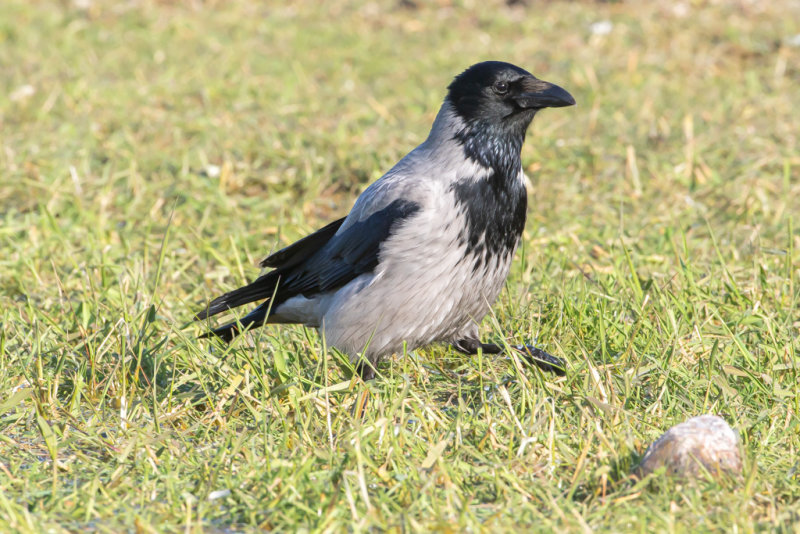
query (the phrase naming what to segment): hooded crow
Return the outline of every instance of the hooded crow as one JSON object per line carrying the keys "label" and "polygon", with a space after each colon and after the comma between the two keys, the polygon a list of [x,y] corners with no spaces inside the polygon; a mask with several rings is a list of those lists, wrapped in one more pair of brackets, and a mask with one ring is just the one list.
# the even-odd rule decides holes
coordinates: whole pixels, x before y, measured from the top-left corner
{"label": "hooded crow", "polygon": [[[525,224],[527,199],[520,154],[529,124],[540,109],[575,105],[573,97],[561,87],[541,80],[522,69],[506,62],[488,61],[471,66],[453,80],[427,139],[363,192],[348,215],[264,259],[260,266],[272,269],[247,285],[216,298],[195,317],[200,320],[260,299],[264,302],[239,320],[217,328],[201,337],[216,336],[228,341],[246,329],[259,327],[266,323],[298,323],[319,329],[329,344],[348,354],[364,380],[373,378],[377,362],[406,346],[409,350],[438,342],[448,343],[462,353],[501,353],[501,346],[480,342],[478,326],[502,290]],[[564,362],[536,348],[526,345],[514,347],[539,367],[563,375]]]}

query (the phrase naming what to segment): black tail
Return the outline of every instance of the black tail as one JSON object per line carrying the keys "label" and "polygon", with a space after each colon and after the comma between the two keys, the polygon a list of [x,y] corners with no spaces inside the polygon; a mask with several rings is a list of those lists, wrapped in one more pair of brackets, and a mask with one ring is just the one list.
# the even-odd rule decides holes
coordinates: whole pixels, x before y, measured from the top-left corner
{"label": "black tail", "polygon": [[232,322],[212,330],[199,336],[200,339],[204,338],[217,337],[226,342],[230,342],[235,337],[247,329],[254,329],[262,326],[265,322],[267,312],[269,305],[269,301],[258,307],[239,321]]}
{"label": "black tail", "polygon": [[[245,304],[264,299],[263,303],[240,321],[224,325],[199,337],[204,338],[216,336],[229,341],[247,327],[258,328],[267,321],[267,313],[271,307],[276,306],[295,295],[309,289],[316,291],[338,287],[364,271],[360,271],[340,257],[344,252],[341,248],[334,258],[324,257],[321,265],[314,268],[311,273],[307,273],[303,264],[322,250],[335,235],[345,219],[342,218],[270,256],[261,262],[261,267],[273,267],[274,270],[261,276],[248,285],[225,294],[213,300],[206,308],[195,315],[195,320],[201,320]],[[278,283],[290,279],[287,287],[278,288]],[[330,287],[319,287],[322,282],[328,283]],[[361,251],[364,247],[356,247],[356,251]],[[356,257],[352,262],[358,262],[360,258]],[[360,236],[356,242],[361,243]]]}
{"label": "black tail", "polygon": [[221,296],[213,300],[206,309],[196,314],[195,320],[202,320],[214,315],[221,313],[239,306],[259,300],[271,298],[275,292],[279,277],[275,270],[266,274],[261,276],[248,285],[232,291]]}

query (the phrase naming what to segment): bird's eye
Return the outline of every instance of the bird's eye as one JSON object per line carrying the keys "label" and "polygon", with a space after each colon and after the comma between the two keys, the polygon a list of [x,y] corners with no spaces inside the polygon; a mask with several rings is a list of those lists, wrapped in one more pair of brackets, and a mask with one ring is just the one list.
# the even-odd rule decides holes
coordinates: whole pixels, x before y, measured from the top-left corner
{"label": "bird's eye", "polygon": [[493,90],[498,94],[505,94],[508,90],[508,83],[504,81],[496,81],[493,86]]}

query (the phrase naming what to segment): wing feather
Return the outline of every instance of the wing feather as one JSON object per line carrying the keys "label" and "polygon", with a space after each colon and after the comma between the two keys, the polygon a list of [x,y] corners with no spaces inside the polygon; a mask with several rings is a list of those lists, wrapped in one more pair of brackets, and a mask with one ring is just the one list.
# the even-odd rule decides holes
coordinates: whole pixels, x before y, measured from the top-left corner
{"label": "wing feather", "polygon": [[207,308],[196,315],[196,319],[202,319],[248,303],[263,299],[273,299],[269,308],[274,309],[281,303],[299,294],[311,299],[318,294],[337,289],[362,274],[373,271],[378,264],[381,248],[395,226],[415,214],[420,208],[418,203],[398,199],[379,210],[339,231],[345,219],[338,220],[291,245],[271,255],[261,262],[261,266],[274,267],[273,271],[262,275],[250,284],[214,299]]}

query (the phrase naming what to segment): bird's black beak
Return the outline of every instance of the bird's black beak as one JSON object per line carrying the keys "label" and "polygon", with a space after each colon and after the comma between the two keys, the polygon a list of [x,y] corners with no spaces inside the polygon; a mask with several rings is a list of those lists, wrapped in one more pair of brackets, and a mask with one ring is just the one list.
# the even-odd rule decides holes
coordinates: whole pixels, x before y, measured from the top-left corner
{"label": "bird's black beak", "polygon": [[566,90],[554,84],[532,77],[525,79],[523,83],[524,92],[514,97],[516,104],[525,109],[539,109],[549,107],[562,107],[575,105],[576,101]]}

